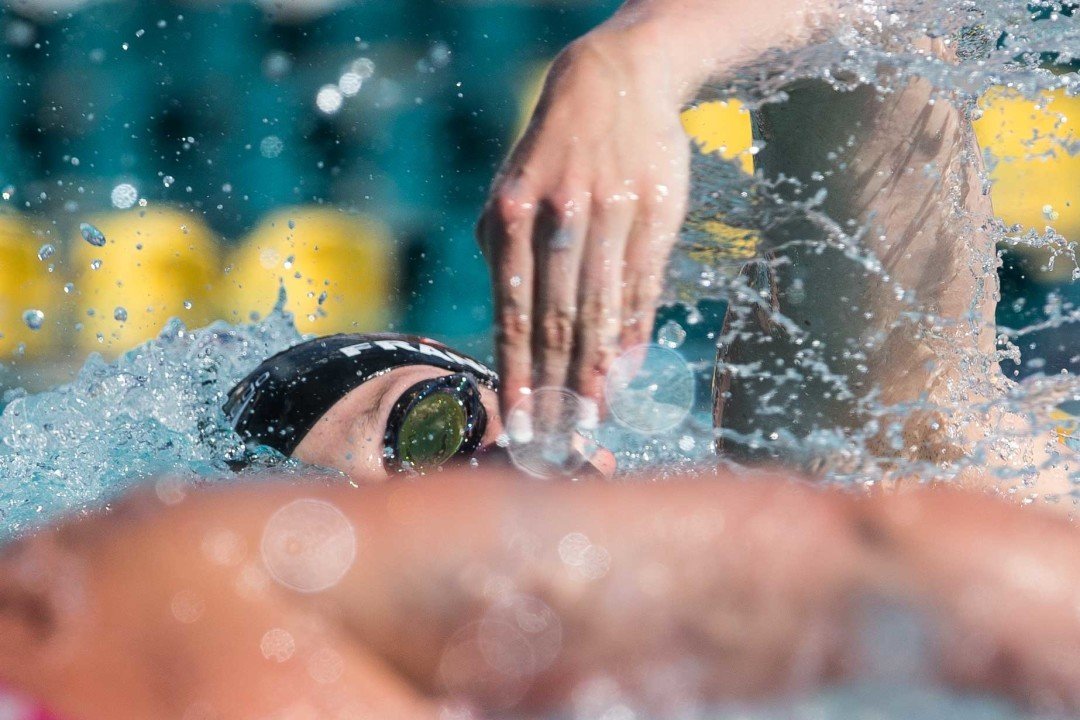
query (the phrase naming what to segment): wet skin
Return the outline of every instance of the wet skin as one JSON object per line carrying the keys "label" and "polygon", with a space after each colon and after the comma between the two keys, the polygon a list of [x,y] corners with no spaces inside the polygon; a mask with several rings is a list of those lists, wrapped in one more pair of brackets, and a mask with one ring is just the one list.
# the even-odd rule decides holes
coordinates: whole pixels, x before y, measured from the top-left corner
{"label": "wet skin", "polygon": [[[155,718],[447,718],[448,708],[472,707],[476,713],[568,713],[582,690],[601,677],[617,683],[625,702],[662,717],[688,699],[776,698],[858,677],[879,640],[874,619],[882,608],[911,613],[926,639],[920,674],[958,688],[998,693],[1024,703],[1067,713],[1080,712],[1080,570],[1080,532],[1045,512],[1024,512],[983,495],[927,487],[897,496],[851,496],[775,476],[686,478],[661,484],[549,483],[471,470],[408,482],[362,487],[263,483],[186,492],[145,492],[96,517],[70,521],[6,547],[0,558],[0,678],[71,720]],[[357,551],[338,582],[319,592],[296,592],[274,581],[264,541],[271,517],[299,500],[331,504],[353,529]]]}
{"label": "wet skin", "polygon": [[[315,424],[293,452],[293,456],[309,464],[341,471],[357,482],[368,483],[384,480],[391,476],[383,462],[384,435],[391,410],[404,391],[422,381],[451,374],[444,369],[423,365],[414,365],[392,370],[357,387],[342,398]],[[479,384],[488,421],[480,447],[480,455],[490,454],[503,430],[496,391]],[[600,449],[589,461],[602,474],[610,476],[615,470],[615,458],[607,449]]]}

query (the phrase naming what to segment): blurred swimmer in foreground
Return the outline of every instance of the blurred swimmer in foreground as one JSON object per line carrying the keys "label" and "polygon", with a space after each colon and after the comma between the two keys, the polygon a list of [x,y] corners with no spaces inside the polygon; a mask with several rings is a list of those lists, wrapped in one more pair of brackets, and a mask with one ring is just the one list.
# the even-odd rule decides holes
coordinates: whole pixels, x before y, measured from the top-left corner
{"label": "blurred swimmer in foreground", "polygon": [[[250,446],[266,446],[312,465],[340,470],[357,482],[374,482],[401,472],[416,474],[434,471],[451,463],[505,460],[505,450],[497,445],[503,432],[497,400],[499,381],[496,373],[479,361],[428,338],[392,333],[341,334],[305,341],[266,360],[231,390],[224,411],[238,433]],[[598,473],[609,476],[616,470],[614,456],[579,434],[574,439],[574,452],[581,453],[585,474]]]}
{"label": "blurred swimmer in foreground", "polygon": [[[267,482],[192,488],[166,480],[96,516],[61,522],[0,551],[0,685],[0,704],[11,717],[72,720],[235,718],[445,719],[536,715],[598,717],[613,708],[665,717],[687,717],[725,700],[778,699],[862,678],[880,682],[926,682],[999,695],[1062,716],[1080,713],[1080,531],[1050,514],[1021,510],[983,495],[939,488],[858,497],[776,476],[685,478],[662,483],[550,483],[474,469],[447,470],[442,475],[354,488],[332,482]],[[896,649],[897,621],[908,634]]]}

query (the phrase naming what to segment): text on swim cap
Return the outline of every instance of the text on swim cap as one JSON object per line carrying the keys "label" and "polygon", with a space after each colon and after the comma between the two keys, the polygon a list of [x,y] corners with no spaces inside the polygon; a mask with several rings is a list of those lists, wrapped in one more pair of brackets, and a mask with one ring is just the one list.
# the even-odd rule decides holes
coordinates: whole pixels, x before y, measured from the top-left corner
{"label": "text on swim cap", "polygon": [[414,344],[400,340],[380,340],[372,342],[364,342],[340,348],[340,352],[349,357],[356,357],[375,346],[388,351],[403,351],[419,355],[437,357],[445,362],[454,363],[468,367],[485,377],[489,377],[493,374],[490,369],[470,358],[458,355],[450,351],[421,343]]}

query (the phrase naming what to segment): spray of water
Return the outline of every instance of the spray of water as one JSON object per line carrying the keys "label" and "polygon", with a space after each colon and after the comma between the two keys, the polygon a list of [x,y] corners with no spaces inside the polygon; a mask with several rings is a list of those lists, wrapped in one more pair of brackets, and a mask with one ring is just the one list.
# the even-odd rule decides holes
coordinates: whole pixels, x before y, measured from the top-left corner
{"label": "spray of water", "polygon": [[188,330],[177,320],[170,321],[157,338],[111,362],[93,355],[72,383],[32,396],[19,391],[8,393],[0,421],[0,539],[9,538],[63,513],[76,513],[100,507],[108,499],[146,478],[170,473],[175,478],[229,478],[229,462],[240,458],[245,447],[226,422],[221,409],[227,390],[265,358],[301,340],[284,306],[283,295],[274,310],[260,323],[238,326],[219,323],[197,330]]}
{"label": "spray of water", "polygon": [[[1041,251],[1058,274],[1080,279],[1074,243],[1054,230],[1055,208],[1046,205],[1044,230],[1008,226],[993,216],[988,173],[999,160],[978,147],[970,127],[981,111],[978,99],[994,86],[1043,105],[1050,93],[1072,98],[1080,92],[1074,65],[1080,45],[1080,23],[1066,2],[927,2],[852,3],[850,27],[791,55],[766,59],[747,72],[719,81],[709,96],[739,99],[754,111],[756,175],[747,175],[733,162],[699,153],[694,157],[690,215],[670,267],[667,301],[693,306],[703,299],[725,299],[732,306],[718,341],[716,438],[724,456],[742,461],[786,462],[835,482],[863,484],[902,479],[967,481],[992,476],[1003,491],[1063,502],[1080,497],[1080,461],[1056,438],[1050,418],[1054,406],[1080,398],[1080,384],[1071,376],[1042,377],[1017,385],[1000,372],[999,361],[1021,357],[1016,337],[1044,327],[1062,328],[1080,319],[1078,308],[1061,301],[1040,325],[1000,330],[993,323],[1001,249],[1023,247]],[[1033,134],[1024,142],[1027,157],[1066,156],[1080,151],[1075,133]],[[735,233],[757,242],[757,260],[747,265],[729,255]],[[716,219],[736,228],[718,238]]]}

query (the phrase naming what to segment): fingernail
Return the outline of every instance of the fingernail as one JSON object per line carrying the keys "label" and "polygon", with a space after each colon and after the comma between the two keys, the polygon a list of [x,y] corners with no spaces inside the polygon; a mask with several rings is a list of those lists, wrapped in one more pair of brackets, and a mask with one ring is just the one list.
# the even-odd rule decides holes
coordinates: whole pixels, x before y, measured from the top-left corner
{"label": "fingernail", "polygon": [[534,434],[531,416],[525,410],[518,408],[510,412],[506,426],[506,432],[513,443],[518,444],[526,444],[532,442]]}
{"label": "fingernail", "polygon": [[587,398],[582,398],[580,406],[578,422],[578,429],[589,431],[595,430],[599,425],[599,406],[593,399]]}

